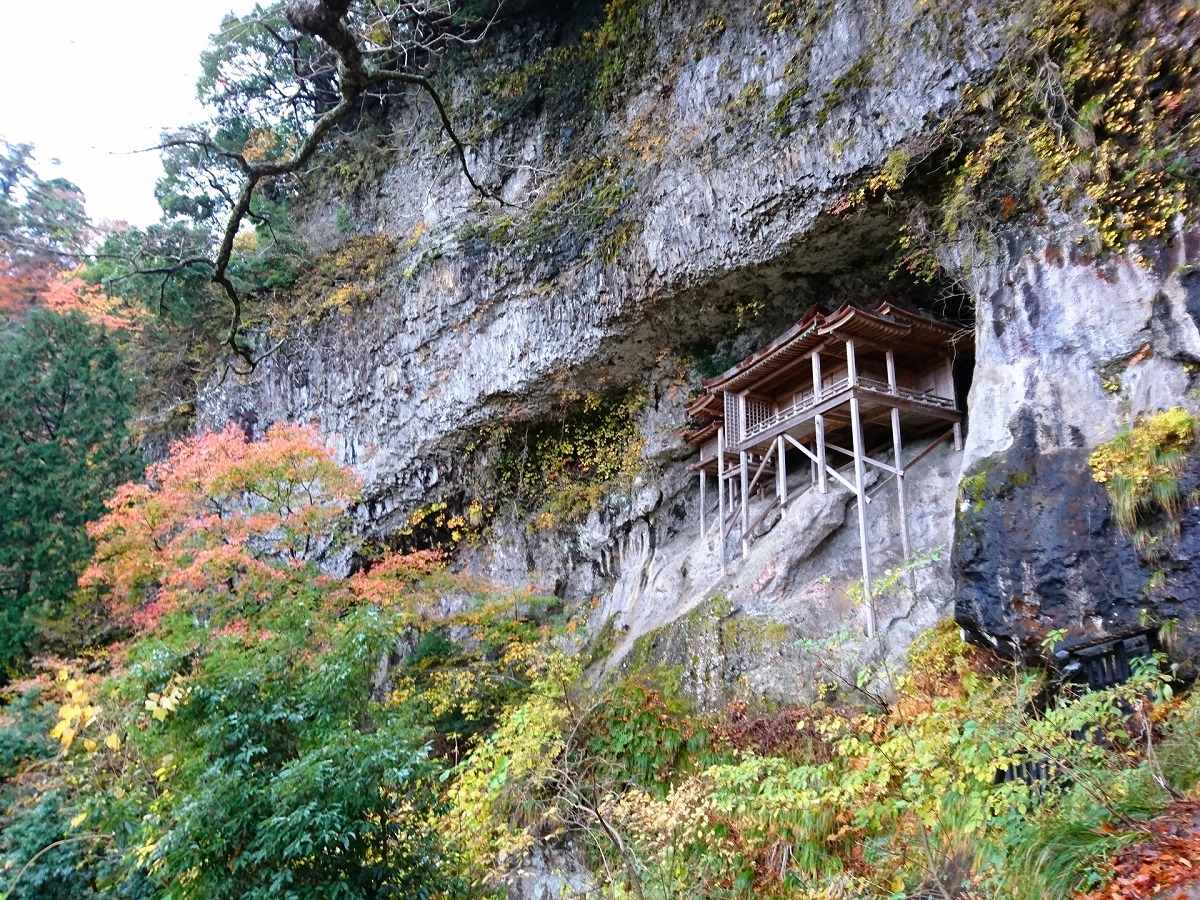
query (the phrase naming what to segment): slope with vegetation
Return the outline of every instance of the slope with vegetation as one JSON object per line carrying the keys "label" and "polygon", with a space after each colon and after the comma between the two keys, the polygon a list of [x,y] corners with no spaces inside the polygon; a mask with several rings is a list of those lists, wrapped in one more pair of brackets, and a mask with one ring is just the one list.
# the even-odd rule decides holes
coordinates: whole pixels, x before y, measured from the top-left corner
{"label": "slope with vegetation", "polygon": [[[1179,263],[1146,304],[1172,305],[1190,250],[1180,231],[1196,200],[1198,17],[1190,3],[1045,0],[1019,6],[768,2],[741,9],[643,0],[447,4],[290,0],[224,22],[205,58],[200,90],[212,119],[164,137],[163,221],[91,238],[70,185],[38,180],[25,147],[5,147],[0,190],[0,400],[0,897],[521,897],[547,890],[612,898],[1102,897],[1191,882],[1200,786],[1200,703],[1161,654],[1138,663],[1129,684],[1089,693],[965,643],[946,620],[912,644],[854,657],[844,636],[806,635],[805,652],[837,677],[803,708],[746,695],[701,713],[679,670],[633,653],[622,671],[599,675],[623,627],[593,594],[616,574],[643,581],[650,565],[622,560],[613,533],[644,526],[648,550],[694,544],[676,439],[686,387],[795,317],[797,304],[870,288],[947,312],[1001,301],[983,289],[1010,247],[1036,242],[1050,270],[1066,269],[1057,242],[1078,238],[1069,264],[1115,284],[1126,263],[1092,267],[1093,257],[1173,236]],[[961,485],[959,528],[986,532],[991,514],[1066,459],[1146,563],[1164,568],[1140,604],[1178,575],[1161,556],[1190,538],[1195,413],[1179,405],[1135,423],[1150,394],[1126,372],[1156,355],[1149,344],[1102,367],[1129,429],[1041,452],[1027,428],[1028,467],[985,464]],[[1141,319],[1176,384],[1189,385],[1199,350],[1174,347]],[[1082,637],[1030,612],[1041,659]],[[1156,611],[1145,616],[1175,653],[1192,638]],[[719,590],[706,608],[731,633],[747,626]],[[557,584],[560,555],[595,577]],[[1033,328],[1055,309],[1048,301],[1021,311]],[[339,436],[281,421],[344,422]],[[996,341],[1018,324],[1016,314],[990,319]],[[788,629],[755,621],[756,633],[792,641]],[[155,461],[133,482],[137,449]],[[500,570],[506,588],[471,573]]]}
{"label": "slope with vegetation", "polygon": [[[811,897],[973,896],[1063,897],[1103,886],[1108,857],[1154,835],[1152,815],[1179,802],[1200,784],[1200,715],[1194,698],[1175,698],[1170,679],[1149,660],[1126,686],[1038,703],[1044,680],[963,644],[951,626],[941,626],[914,644],[905,673],[888,673],[890,696],[831,696],[807,709],[769,711],[736,703],[720,713],[699,717],[678,694],[671,670],[647,670],[601,685],[583,675],[579,624],[552,598],[497,594],[452,574],[431,554],[385,555],[344,579],[322,573],[316,563],[337,550],[356,485],[310,431],[279,427],[254,444],[234,429],[181,443],[139,483],[118,490],[92,532],[98,547],[82,584],[112,617],[128,623],[130,638],[76,660],[44,660],[35,676],[11,687],[0,733],[7,809],[0,847],[5,896],[501,896],[539,842],[573,840],[603,896]],[[1032,759],[1049,775],[1039,782],[996,777]]]}

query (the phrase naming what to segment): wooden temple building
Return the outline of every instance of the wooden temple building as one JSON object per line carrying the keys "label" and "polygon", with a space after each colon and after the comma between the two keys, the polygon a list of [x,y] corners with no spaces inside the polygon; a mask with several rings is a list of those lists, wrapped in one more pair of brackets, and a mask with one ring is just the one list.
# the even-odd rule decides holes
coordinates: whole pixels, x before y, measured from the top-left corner
{"label": "wooden temple building", "polygon": [[[788,459],[810,468],[811,483],[824,494],[833,479],[856,496],[864,594],[868,609],[868,635],[875,631],[874,611],[870,601],[871,571],[867,532],[866,468],[874,467],[896,481],[902,552],[907,560],[911,555],[906,517],[905,473],[948,438],[961,450],[961,415],[954,382],[954,361],[971,339],[959,327],[883,302],[869,309],[847,304],[828,315],[814,309],[780,337],[720,375],[704,381],[702,394],[687,407],[696,426],[686,437],[701,450],[693,469],[699,473],[702,536],[712,527],[705,519],[709,478],[716,478],[720,557],[725,565],[729,535],[740,521],[741,555],[747,554],[752,533],[771,511],[788,503]],[[904,453],[904,440],[932,439],[932,443],[908,459]],[[769,500],[751,521],[751,499],[756,493]]]}

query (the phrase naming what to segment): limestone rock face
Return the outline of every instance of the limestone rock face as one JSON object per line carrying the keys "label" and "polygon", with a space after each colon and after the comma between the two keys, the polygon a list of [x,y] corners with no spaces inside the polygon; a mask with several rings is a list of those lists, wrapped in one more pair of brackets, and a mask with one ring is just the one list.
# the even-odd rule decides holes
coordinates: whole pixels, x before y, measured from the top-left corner
{"label": "limestone rock face", "polygon": [[[1122,259],[1101,265],[1059,246],[1008,250],[978,281],[977,362],[969,400],[970,426],[956,525],[953,566],[957,592],[956,618],[973,638],[1032,661],[1044,657],[1042,641],[1047,632],[1064,627],[1070,633],[1063,648],[1118,636],[1152,623],[1180,620],[1181,654],[1196,650],[1195,622],[1200,615],[1200,587],[1191,565],[1200,547],[1196,510],[1185,512],[1177,540],[1160,540],[1154,555],[1137,552],[1130,537],[1115,527],[1107,491],[1093,480],[1087,459],[1095,447],[1144,415],[1177,406],[1197,410],[1195,371],[1200,358],[1200,284],[1192,270],[1200,253],[1200,235],[1181,235],[1143,265]],[[1185,496],[1197,486],[1200,469],[1193,460],[1181,482]]]}
{"label": "limestone rock face", "polygon": [[[390,169],[374,196],[358,198],[354,218],[362,230],[391,233],[402,248],[376,297],[298,336],[246,378],[230,375],[207,386],[198,404],[202,427],[237,418],[261,430],[279,420],[312,421],[335,439],[342,459],[359,467],[366,485],[365,531],[385,535],[444,486],[454,467],[452,451],[500,420],[537,418],[564,391],[643,383],[660,355],[727,334],[752,310],[757,321],[775,326],[795,321],[810,305],[879,289],[887,270],[878,268],[896,227],[881,210],[860,210],[834,223],[824,212],[842,199],[856,178],[878,169],[889,153],[921,134],[929,121],[954,104],[961,88],[989,66],[987,41],[975,36],[951,48],[944,33],[922,22],[918,0],[880,6],[863,0],[839,0],[809,29],[771,30],[758,3],[725,8],[719,27],[699,28],[705,16],[693,3],[651,4],[654,54],[594,153],[646,143],[645,152],[624,172],[626,240],[608,259],[580,225],[567,218],[552,240],[536,243],[471,236],[501,216],[521,217],[520,209],[481,205],[434,133]],[[518,121],[486,139],[472,158],[479,177],[517,205],[533,204],[570,162],[555,152],[555,123],[544,115]],[[337,239],[332,205],[307,224],[316,246]],[[915,27],[923,39],[894,40]]]}
{"label": "limestone rock face", "polygon": [[[909,532],[914,552],[926,559],[910,573],[873,598],[879,634],[865,638],[867,607],[853,598],[861,578],[855,502],[850,492],[833,481],[826,495],[798,481],[791,492],[795,497],[771,529],[752,543],[745,561],[731,548],[727,573],[722,575],[714,532],[703,539],[692,529],[642,562],[644,577],[633,584],[619,580],[597,611],[612,618],[622,635],[607,665],[637,669],[653,664],[679,669],[682,690],[704,710],[717,710],[736,697],[786,704],[809,700],[831,686],[852,695],[860,672],[873,667],[883,677],[885,662],[894,671],[914,637],[950,612],[953,605],[949,560],[954,498],[962,457],[948,442],[936,448],[907,474]],[[903,564],[894,484],[881,482],[869,477],[868,539],[875,578],[879,580]],[[886,694],[886,683],[873,683],[867,687]],[[907,449],[913,455],[923,448],[918,442]]]}
{"label": "limestone rock face", "polygon": [[[617,639],[613,666],[639,662],[684,665],[692,694],[708,708],[745,689],[782,702],[804,696],[822,676],[796,640],[830,638],[864,617],[844,596],[858,574],[854,503],[838,491],[799,498],[727,573],[698,527],[697,492],[685,465],[683,393],[666,372],[690,347],[730,337],[733,356],[759,347],[811,307],[886,290],[887,250],[899,227],[885,208],[849,204],[850,191],[894,153],[921,146],[923,134],[996,61],[986,28],[965,13],[956,33],[929,23],[919,0],[885,4],[839,0],[823,5],[806,26],[772,27],[759,4],[733,4],[714,17],[698,3],[649,3],[640,26],[652,30],[647,59],[587,152],[597,159],[622,159],[608,187],[621,195],[618,215],[599,226],[569,211],[529,238],[528,211],[570,176],[575,150],[553,110],[526,113],[486,133],[471,155],[474,171],[513,206],[481,204],[429,126],[393,160],[375,190],[314,207],[305,224],[315,251],[337,246],[347,217],[357,234],[387,234],[399,249],[366,301],[304,328],[249,376],[213,379],[198,401],[202,427],[236,420],[259,432],[275,421],[313,421],[364,476],[361,533],[385,538],[417,507],[455,491],[467,447],[501,423],[545,420],[564,395],[633,387],[652,397],[641,422],[645,473],[626,490],[604,498],[582,523],[538,530],[517,519],[493,521],[490,542],[460,555],[459,564],[499,583],[532,585],[576,605],[590,600]],[[971,636],[1027,658],[1038,657],[1045,632],[1067,627],[1075,643],[1120,634],[1145,621],[1196,618],[1195,512],[1184,516],[1180,537],[1151,564],[1112,523],[1107,496],[1086,470],[1088,453],[1143,413],[1196,402],[1194,365],[1200,364],[1200,238],[1177,239],[1145,266],[1123,259],[1099,264],[1072,250],[1027,236],[1003,242],[997,259],[970,267],[978,330],[965,455],[942,447],[912,475],[913,546],[942,555],[915,575],[919,591],[880,598],[881,641],[848,643],[862,659],[896,659],[909,638],[951,605]],[[870,535],[877,573],[899,562],[894,504],[885,485],[871,506]],[[496,38],[496,66],[514,68],[539,36],[518,32]],[[461,75],[455,101],[479,92]]]}

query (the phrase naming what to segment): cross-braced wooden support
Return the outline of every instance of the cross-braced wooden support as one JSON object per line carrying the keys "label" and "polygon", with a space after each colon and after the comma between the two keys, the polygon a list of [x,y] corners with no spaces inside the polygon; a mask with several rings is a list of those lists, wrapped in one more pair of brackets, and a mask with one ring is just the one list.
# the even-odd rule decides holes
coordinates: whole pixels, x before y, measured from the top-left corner
{"label": "cross-braced wooden support", "polygon": [[[867,634],[874,634],[877,624],[873,593],[867,468],[882,474],[872,489],[876,494],[889,479],[895,478],[900,549],[907,563],[912,552],[907,516],[906,473],[951,436],[958,450],[963,442],[953,375],[953,358],[961,336],[951,325],[883,303],[869,311],[847,305],[830,315],[812,312],[775,342],[704,385],[707,390],[688,409],[703,425],[688,438],[703,447],[700,465],[702,505],[707,491],[707,473],[717,475],[720,553],[724,568],[729,538],[739,526],[741,556],[747,556],[756,529],[774,509],[784,507],[802,493],[788,484],[788,454],[797,452],[809,461],[811,487],[827,494],[832,479],[855,496]],[[947,429],[910,460],[904,457],[904,431],[929,435],[940,421]],[[909,570],[906,583],[915,591],[915,576]],[[706,533],[706,511],[702,511],[702,533]]]}

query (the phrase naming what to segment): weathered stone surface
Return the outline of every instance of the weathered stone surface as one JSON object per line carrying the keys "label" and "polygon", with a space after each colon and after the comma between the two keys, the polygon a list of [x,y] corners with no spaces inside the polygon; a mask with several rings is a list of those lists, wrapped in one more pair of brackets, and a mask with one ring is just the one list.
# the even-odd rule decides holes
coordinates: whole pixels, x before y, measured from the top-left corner
{"label": "weathered stone surface", "polygon": [[[955,617],[975,639],[1033,661],[1043,656],[1041,642],[1048,630],[1068,629],[1067,646],[1114,637],[1154,622],[1181,619],[1182,654],[1198,642],[1194,624],[1200,613],[1200,587],[1190,568],[1197,551],[1196,510],[1186,512],[1178,541],[1162,543],[1162,559],[1147,561],[1113,523],[1107,491],[1093,481],[1087,461],[1092,450],[1143,415],[1179,405],[1196,410],[1194,365],[1200,358],[1192,268],[1200,254],[1200,238],[1180,235],[1145,266],[1120,258],[1101,265],[1059,246],[1010,253],[982,272],[978,284],[977,364],[969,401],[971,427],[966,447],[967,465],[956,528],[954,571],[958,594]],[[1194,460],[1182,484],[1185,494],[1195,487],[1197,464]],[[1161,587],[1149,588],[1155,570],[1166,580]]]}
{"label": "weathered stone surface", "polygon": [[[866,608],[846,595],[861,579],[855,504],[851,493],[833,482],[827,495],[811,489],[794,499],[773,529],[752,543],[746,561],[731,548],[728,575],[720,573],[715,534],[702,541],[694,529],[659,548],[641,567],[649,577],[633,586],[618,582],[596,613],[610,617],[622,636],[607,666],[635,670],[656,665],[679,668],[681,688],[703,710],[719,709],[735,697],[771,704],[793,704],[814,698],[822,684],[836,682],[845,690],[856,683],[859,670],[885,661],[895,667],[916,635],[948,613],[952,606],[948,559],[954,492],[962,456],[945,443],[910,471],[908,520],[913,549],[936,557],[913,571],[915,594],[903,579],[892,589],[874,597],[879,632],[875,638],[865,638]],[[876,487],[868,511],[868,537],[876,580],[902,563],[894,485]],[[874,683],[868,689],[887,693],[886,684]],[[921,444],[913,444],[907,452],[919,452]],[[807,487],[797,479],[793,491]]]}
{"label": "weathered stone surface", "polygon": [[601,892],[594,876],[581,864],[574,846],[556,846],[545,843],[537,843],[517,871],[508,878],[506,896],[508,900],[588,900],[601,897]]}
{"label": "weathered stone surface", "polygon": [[[664,4],[652,24],[658,56],[626,102],[627,117],[613,116],[607,141],[615,148],[652,137],[657,148],[634,166],[632,191],[621,214],[635,226],[618,259],[604,261],[584,234],[566,234],[546,245],[464,238],[464,227],[508,210],[482,210],[452,160],[424,146],[394,166],[375,197],[361,199],[355,217],[364,231],[387,231],[402,245],[390,280],[373,303],[334,317],[263,362],[253,376],[212,382],[200,398],[201,425],[252,416],[260,430],[279,420],[312,420],[336,439],[342,459],[359,467],[366,485],[365,528],[382,534],[398,526],[414,506],[441,490],[452,467],[451,450],[493,423],[542,414],[563,390],[632,383],[645,377],[660,354],[732,331],[748,307],[760,322],[793,322],[810,304],[879,289],[887,267],[880,268],[896,226],[881,209],[846,215],[831,228],[822,213],[894,149],[923,131],[927,120],[954,104],[961,86],[987,67],[986,42],[970,40],[955,53],[935,29],[922,40],[895,42],[890,36],[922,23],[917,2],[879,5],[845,0],[832,6],[811,35],[770,30],[758,5],[727,7],[721,31],[696,37],[696,24],[705,17],[691,4]],[[515,203],[529,204],[568,163],[555,156],[551,120],[516,121],[477,149],[480,178],[503,185]],[[787,136],[772,129],[776,103],[789,89],[796,92]],[[837,89],[839,76],[865,63],[863,77]],[[312,235],[334,235],[332,207],[326,225],[309,223]]]}

